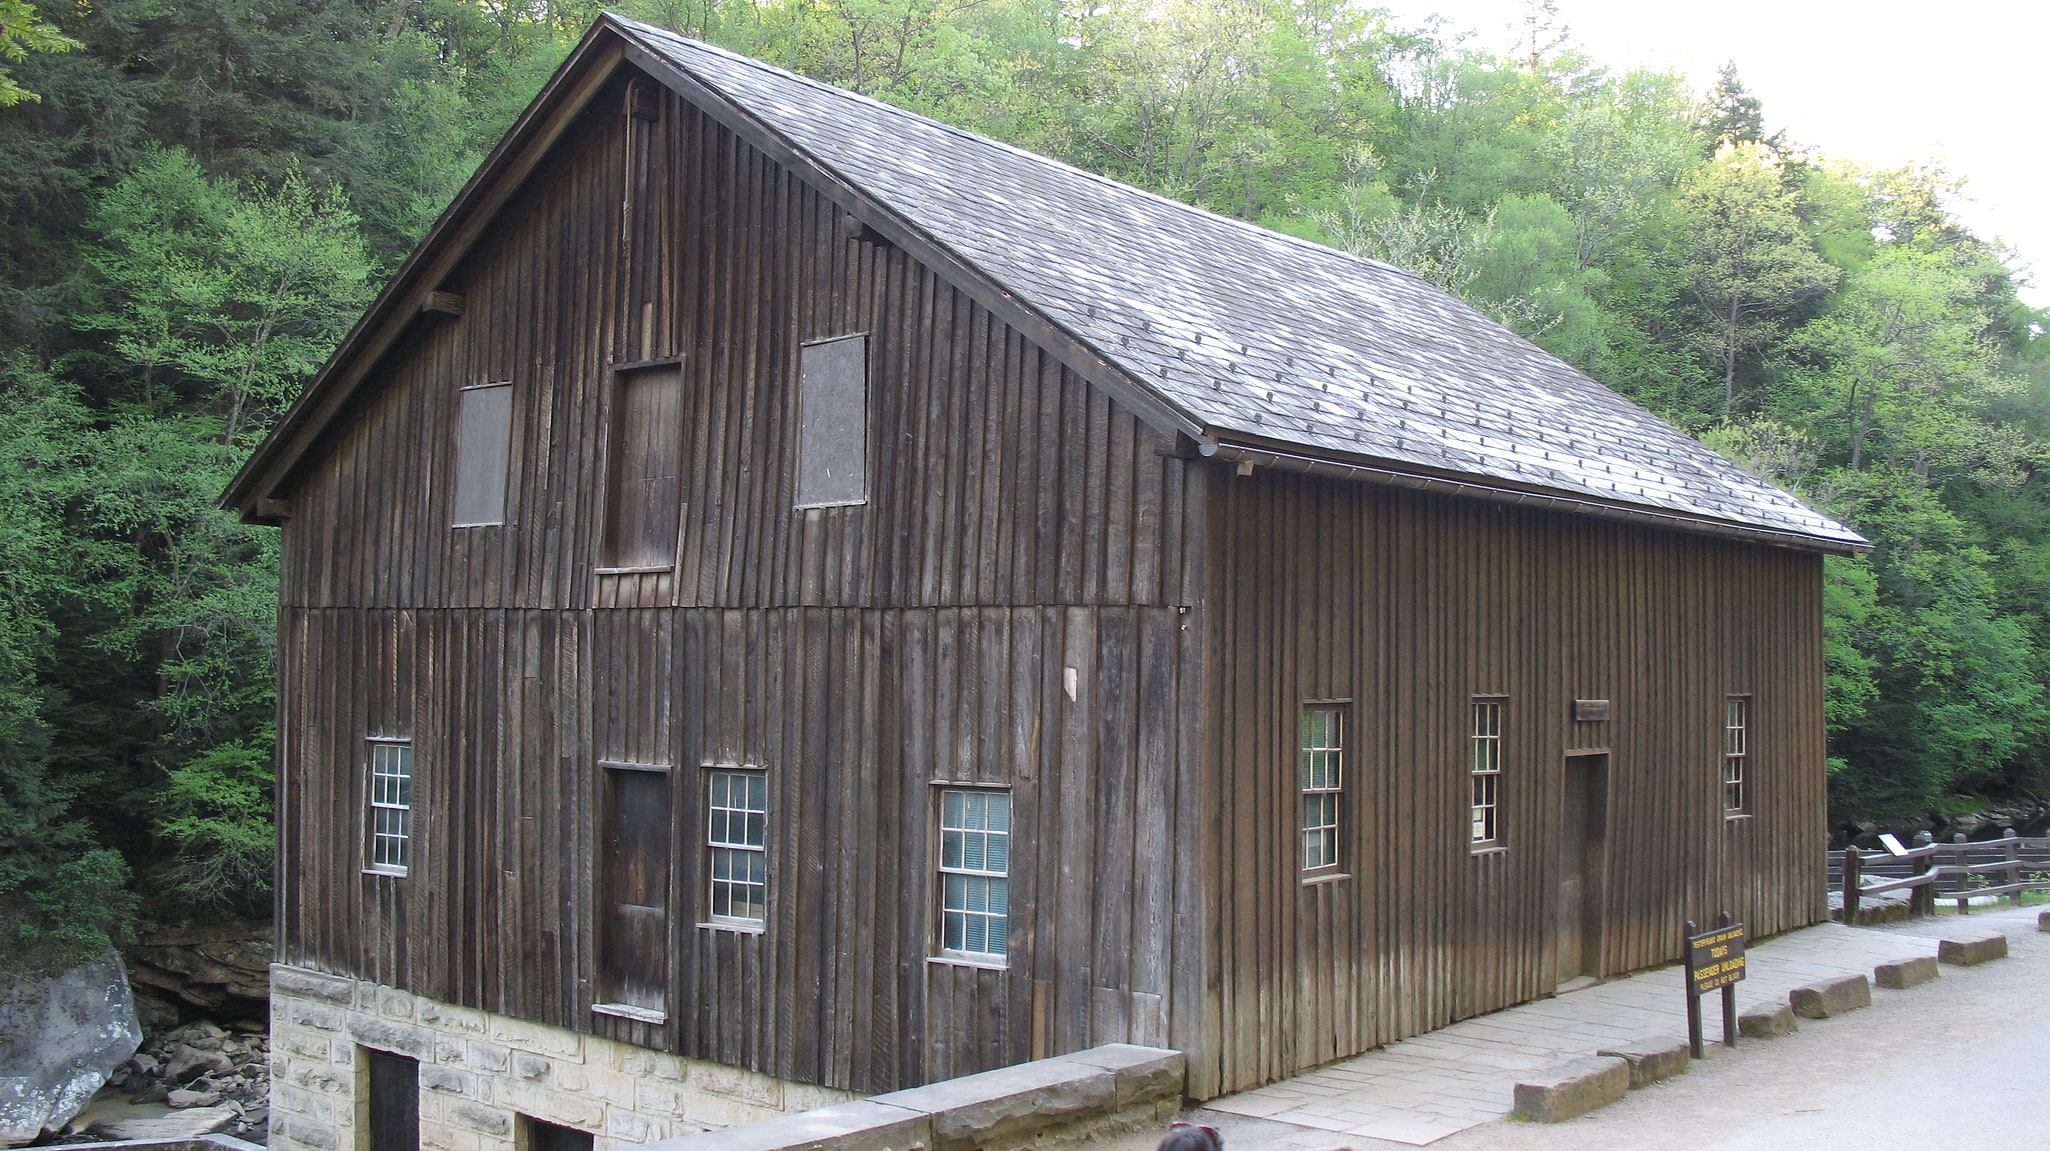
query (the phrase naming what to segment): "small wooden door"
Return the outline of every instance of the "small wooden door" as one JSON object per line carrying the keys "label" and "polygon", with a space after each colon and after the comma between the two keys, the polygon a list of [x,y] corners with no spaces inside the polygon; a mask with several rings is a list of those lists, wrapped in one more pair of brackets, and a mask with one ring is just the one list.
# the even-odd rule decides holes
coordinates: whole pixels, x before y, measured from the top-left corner
{"label": "small wooden door", "polygon": [[1572,755],[1566,759],[1565,784],[1560,840],[1560,860],[1555,943],[1558,981],[1562,984],[1583,976],[1600,976],[1603,915],[1603,855],[1606,833],[1607,754]]}
{"label": "small wooden door", "polygon": [[413,1058],[361,1048],[368,1061],[369,1098],[368,1107],[369,1151],[419,1151],[418,1088],[418,1062]]}

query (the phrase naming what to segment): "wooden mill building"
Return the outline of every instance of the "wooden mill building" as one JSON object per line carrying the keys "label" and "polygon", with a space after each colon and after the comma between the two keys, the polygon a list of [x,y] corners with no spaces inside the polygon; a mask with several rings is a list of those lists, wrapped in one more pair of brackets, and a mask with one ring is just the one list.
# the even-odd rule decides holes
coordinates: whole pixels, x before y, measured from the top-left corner
{"label": "wooden mill building", "polygon": [[[279,1027],[349,1031],[360,1086],[432,1074],[459,1032],[643,1071],[657,1055],[711,1087],[674,1105],[548,1116],[476,1085],[499,1073],[481,1056],[450,1115],[508,1109],[621,1142],[1122,1040],[1186,1050],[1191,1097],[1208,1098],[1553,991],[1564,982],[1670,961],[1683,920],[1726,908],[1766,935],[1824,918],[1822,557],[1864,542],[1412,274],[1191,208],[642,24],[604,17],[524,115],[232,486],[229,504],[282,530]],[[282,1109],[286,1145],[320,1147],[318,1108]]]}

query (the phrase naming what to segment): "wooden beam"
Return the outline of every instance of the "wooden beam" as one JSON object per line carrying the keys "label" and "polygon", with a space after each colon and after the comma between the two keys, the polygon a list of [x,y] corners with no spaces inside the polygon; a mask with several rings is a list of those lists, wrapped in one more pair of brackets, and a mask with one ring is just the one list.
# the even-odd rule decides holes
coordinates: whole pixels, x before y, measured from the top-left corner
{"label": "wooden beam", "polygon": [[465,297],[459,293],[438,290],[428,292],[419,307],[419,311],[424,314],[434,314],[458,317],[464,314],[465,304]]}

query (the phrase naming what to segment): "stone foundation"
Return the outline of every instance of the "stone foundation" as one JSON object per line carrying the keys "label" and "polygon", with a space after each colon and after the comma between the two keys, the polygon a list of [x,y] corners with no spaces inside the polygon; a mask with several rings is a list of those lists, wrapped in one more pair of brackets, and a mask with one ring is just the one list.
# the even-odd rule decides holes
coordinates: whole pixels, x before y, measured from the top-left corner
{"label": "stone foundation", "polygon": [[271,967],[271,1151],[360,1151],[367,1090],[367,1063],[356,1056],[362,1046],[418,1059],[421,1151],[525,1151],[519,1115],[591,1132],[600,1151],[795,1114],[858,1098],[855,1093],[791,1082],[713,1062],[685,1058],[515,1018],[442,1003],[371,982],[280,964]]}

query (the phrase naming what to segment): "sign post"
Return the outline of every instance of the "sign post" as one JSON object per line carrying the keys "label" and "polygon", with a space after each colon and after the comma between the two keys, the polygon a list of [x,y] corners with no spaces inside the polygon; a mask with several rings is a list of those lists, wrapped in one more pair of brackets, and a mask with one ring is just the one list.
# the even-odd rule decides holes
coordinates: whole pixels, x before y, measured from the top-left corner
{"label": "sign post", "polygon": [[1719,914],[1716,928],[1701,933],[1693,920],[1686,921],[1684,929],[1683,956],[1687,986],[1689,1039],[1692,1058],[1700,1059],[1705,1057],[1700,997],[1718,989],[1722,993],[1723,1045],[1735,1047],[1737,1028],[1734,984],[1746,977],[1745,925],[1733,924],[1727,912]]}

